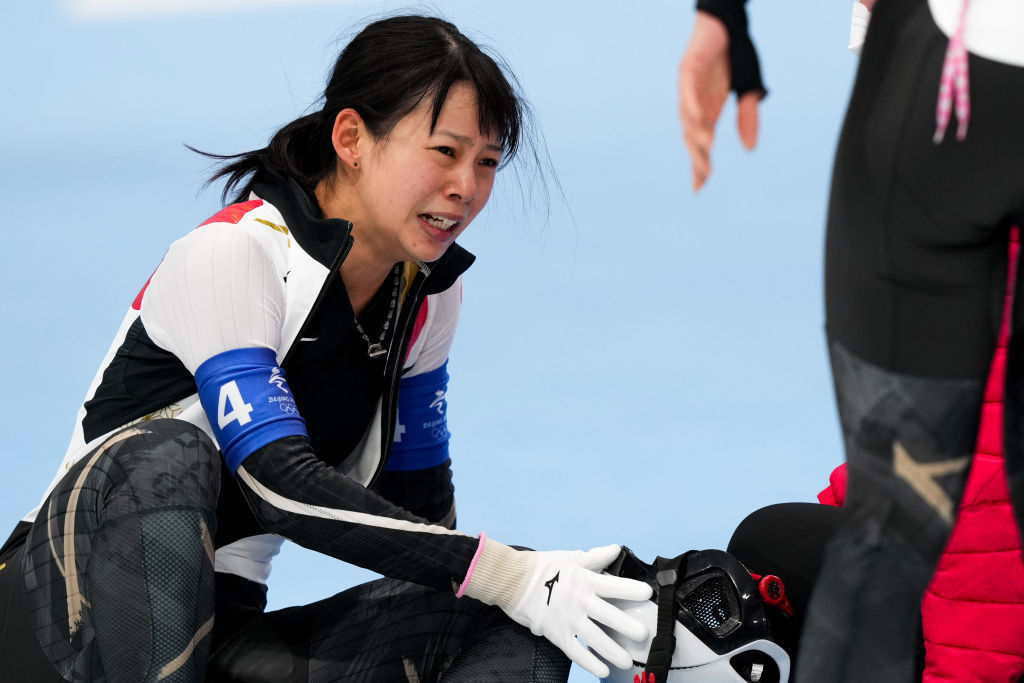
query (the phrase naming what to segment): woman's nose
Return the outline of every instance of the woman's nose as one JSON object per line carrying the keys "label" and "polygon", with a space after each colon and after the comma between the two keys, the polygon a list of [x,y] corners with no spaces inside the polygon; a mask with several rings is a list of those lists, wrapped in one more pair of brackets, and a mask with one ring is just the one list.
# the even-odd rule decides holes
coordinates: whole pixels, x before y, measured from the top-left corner
{"label": "woman's nose", "polygon": [[465,203],[473,202],[477,197],[478,190],[476,176],[474,172],[474,168],[467,166],[461,166],[454,171],[449,185],[448,196],[459,200]]}

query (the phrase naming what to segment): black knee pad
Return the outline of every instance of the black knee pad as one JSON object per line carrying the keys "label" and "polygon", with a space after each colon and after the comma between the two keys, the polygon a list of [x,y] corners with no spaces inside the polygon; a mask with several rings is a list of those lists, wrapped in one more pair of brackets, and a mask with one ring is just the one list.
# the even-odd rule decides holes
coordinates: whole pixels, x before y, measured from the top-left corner
{"label": "black knee pad", "polygon": [[920,377],[897,373],[861,360],[836,341],[830,343],[834,378],[848,461],[847,530],[856,538],[881,540],[891,536],[921,553],[928,563],[936,560],[948,537],[972,459],[984,386],[981,380]]}
{"label": "black knee pad", "polygon": [[[124,502],[133,507],[135,511],[171,506],[179,506],[215,510],[220,484],[219,452],[210,437],[193,424],[176,419],[163,419],[139,423],[112,436],[108,443],[120,435],[125,437],[109,448],[110,461],[105,470],[113,480],[123,479],[128,485],[120,488],[128,498]],[[114,504],[107,515],[118,515],[120,504],[115,500],[108,499],[108,505]]]}

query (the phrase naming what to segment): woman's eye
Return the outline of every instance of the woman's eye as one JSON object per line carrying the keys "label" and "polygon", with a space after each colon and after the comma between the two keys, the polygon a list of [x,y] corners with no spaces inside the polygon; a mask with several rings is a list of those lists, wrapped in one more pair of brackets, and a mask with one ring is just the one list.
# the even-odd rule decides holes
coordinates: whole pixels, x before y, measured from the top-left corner
{"label": "woman's eye", "polygon": [[447,156],[455,158],[455,150],[448,146],[439,146],[434,149]]}
{"label": "woman's eye", "polygon": [[496,168],[499,163],[497,159],[491,158],[483,158],[480,163],[484,166],[491,168]]}

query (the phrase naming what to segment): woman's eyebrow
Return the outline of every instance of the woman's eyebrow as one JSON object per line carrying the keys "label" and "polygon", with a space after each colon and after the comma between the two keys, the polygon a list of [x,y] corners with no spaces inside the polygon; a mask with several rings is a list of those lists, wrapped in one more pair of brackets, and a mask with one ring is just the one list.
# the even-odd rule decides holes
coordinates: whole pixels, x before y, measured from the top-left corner
{"label": "woman's eyebrow", "polygon": [[[446,129],[440,129],[435,131],[435,134],[445,135],[454,139],[455,141],[468,146],[476,144],[475,138]],[[499,144],[488,143],[485,148],[502,153],[503,149]]]}

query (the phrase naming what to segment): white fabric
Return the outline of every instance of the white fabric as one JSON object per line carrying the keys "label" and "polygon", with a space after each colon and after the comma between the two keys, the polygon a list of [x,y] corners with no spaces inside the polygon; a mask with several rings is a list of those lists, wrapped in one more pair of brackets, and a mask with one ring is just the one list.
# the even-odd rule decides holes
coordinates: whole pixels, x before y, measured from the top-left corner
{"label": "white fabric", "polygon": [[[1016,66],[1024,66],[1024,0],[971,0],[967,13],[964,37],[965,44],[970,53],[996,61]],[[948,36],[952,36],[957,27],[963,0],[929,0],[929,5],[933,18],[940,29]]]}
{"label": "white fabric", "polygon": [[237,575],[256,583],[265,584],[269,577],[271,569],[271,559],[279,553],[284,538],[270,534],[262,534],[241,539],[217,549],[215,555],[215,571]]}
{"label": "white fabric", "polygon": [[207,359],[229,350],[262,347],[279,351],[285,304],[284,282],[279,273],[288,271],[281,252],[267,248],[264,241],[285,237],[253,221],[245,221],[237,225],[219,223],[203,226],[171,245],[145,293],[141,314],[142,320],[151,339],[159,346],[174,354],[192,374]]}
{"label": "white fabric", "polygon": [[[631,640],[645,640],[650,635],[647,626],[610,603],[609,599],[637,601],[650,599],[652,588],[640,581],[599,573],[617,557],[621,549],[617,544],[586,551],[518,551],[487,538],[466,588],[465,595],[499,607],[512,619],[560,648],[571,660],[599,678],[609,675],[608,666],[598,656],[620,668],[631,667],[633,659],[598,624]],[[578,640],[577,636],[588,644],[590,651]]]}
{"label": "white fabric", "polygon": [[850,35],[848,49],[859,57],[865,40],[871,14],[869,8],[860,2],[854,1],[852,12]]}
{"label": "white fabric", "polygon": [[462,294],[462,276],[459,276],[454,285],[443,292],[428,297],[426,320],[418,336],[411,345],[404,367],[411,368],[404,376],[413,376],[426,373],[441,367],[448,359],[461,312]]}
{"label": "white fabric", "polygon": [[[966,17],[964,39],[968,52],[996,61],[1016,66],[1024,66],[1024,8],[1024,0],[971,0]],[[933,19],[941,31],[948,36],[952,36],[957,27],[963,0],[928,0]],[[852,13],[849,49],[859,57],[870,20],[870,11],[861,2],[855,2]]]}

